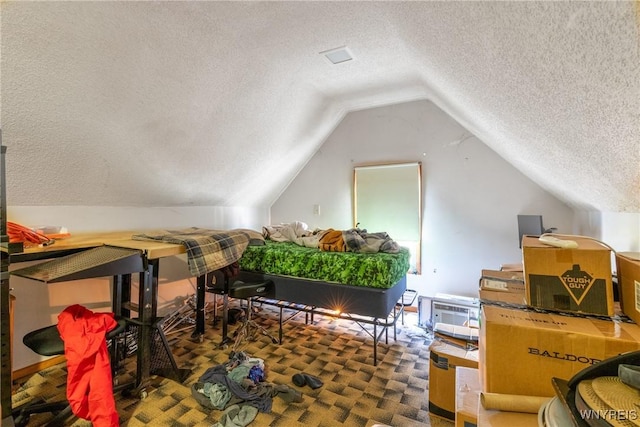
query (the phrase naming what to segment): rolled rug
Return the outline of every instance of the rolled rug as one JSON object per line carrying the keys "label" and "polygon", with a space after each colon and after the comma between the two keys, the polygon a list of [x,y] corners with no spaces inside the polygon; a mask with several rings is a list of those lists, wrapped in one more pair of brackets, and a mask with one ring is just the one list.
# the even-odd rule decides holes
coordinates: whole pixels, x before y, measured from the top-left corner
{"label": "rolled rug", "polygon": [[557,398],[557,397],[553,397],[545,406],[545,409],[543,413],[544,422],[544,426],[549,427],[559,427],[572,426],[573,422],[566,409],[562,402]]}
{"label": "rolled rug", "polygon": [[540,406],[538,413],[538,426],[541,427],[546,427],[545,420],[545,416],[546,408],[548,404],[544,404]]}
{"label": "rolled rug", "polygon": [[[640,427],[640,391],[626,385],[617,377],[606,376],[578,382],[576,397],[576,405],[581,412],[583,419],[591,426]],[[581,405],[579,406],[578,398],[582,400]],[[580,406],[587,406],[582,409]]]}
{"label": "rolled rug", "polygon": [[620,364],[640,365],[640,351],[634,351],[621,354],[602,361],[602,362],[591,365],[575,374],[568,382],[569,389],[575,389],[581,381],[595,378],[603,376],[614,376],[618,375],[618,368]]}
{"label": "rolled rug", "polygon": [[623,383],[636,389],[640,390],[640,366],[636,365],[626,364],[620,364],[618,367],[618,376]]}
{"label": "rolled rug", "polygon": [[[586,382],[591,380],[586,380],[579,383],[575,391],[575,406],[583,421],[590,427],[611,427],[611,424],[600,418],[594,415],[590,415],[592,410],[593,411],[601,410],[607,406],[595,396],[590,386],[591,385]],[[591,403],[587,404],[583,396],[586,396],[590,396],[586,399]]]}
{"label": "rolled rug", "polygon": [[548,397],[530,396],[490,393],[480,393],[480,400],[483,407],[488,410],[495,410],[526,413],[538,414],[541,406],[546,404],[552,399]]}
{"label": "rolled rug", "polygon": [[[640,427],[640,390],[625,384],[620,377],[605,376],[596,378],[592,380],[591,385],[596,395],[618,414],[616,421],[626,421],[630,422],[635,426]],[[630,425],[627,422],[623,425]]]}

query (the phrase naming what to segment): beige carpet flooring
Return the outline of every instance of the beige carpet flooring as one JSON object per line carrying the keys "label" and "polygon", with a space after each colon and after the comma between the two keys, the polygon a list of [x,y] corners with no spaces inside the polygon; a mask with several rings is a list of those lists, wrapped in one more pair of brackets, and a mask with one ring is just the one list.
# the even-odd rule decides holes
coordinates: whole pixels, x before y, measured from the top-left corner
{"label": "beige carpet flooring", "polygon": [[[267,370],[267,382],[289,385],[303,393],[303,402],[290,404],[275,396],[271,413],[259,413],[249,426],[315,426],[322,427],[341,426],[370,427],[378,424],[396,427],[454,425],[428,413],[429,334],[417,325],[417,313],[406,313],[403,326],[398,319],[397,340],[393,341],[393,329],[389,330],[389,342],[378,344],[378,366],[373,365],[373,339],[357,322],[316,315],[314,324],[305,324],[303,314],[284,325],[284,341],[282,345],[273,344],[268,336],[258,335],[256,341],[245,342],[240,349],[251,356],[264,359]],[[155,376],[153,387],[148,388],[146,398],[128,397],[118,393],[116,402],[122,426],[213,426],[224,412],[203,408],[191,395],[190,388],[208,368],[227,362],[231,348],[218,348],[221,337],[220,325],[214,325],[210,315],[203,342],[191,340],[191,330],[169,333],[168,339],[179,368],[188,368],[192,371],[183,383]],[[13,399],[14,407],[38,398],[53,400],[64,398],[66,371],[63,363],[18,381]],[[277,337],[277,309],[265,306],[253,317]],[[293,385],[292,376],[300,371],[321,378],[324,384],[320,389],[313,390],[307,386],[300,388]],[[126,372],[118,377],[120,382],[129,381],[135,372],[135,355],[126,359]],[[50,414],[32,416],[29,426],[44,425]],[[70,419],[67,426],[91,426],[87,420]],[[373,326],[363,324],[370,332]]]}

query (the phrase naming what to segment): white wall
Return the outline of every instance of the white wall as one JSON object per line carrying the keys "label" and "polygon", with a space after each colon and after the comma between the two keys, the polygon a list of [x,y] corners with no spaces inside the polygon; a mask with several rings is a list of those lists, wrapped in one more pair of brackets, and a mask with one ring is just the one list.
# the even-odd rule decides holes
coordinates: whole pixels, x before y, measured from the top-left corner
{"label": "white wall", "polygon": [[[251,228],[258,230],[268,222],[268,208],[187,207],[176,208],[104,207],[32,207],[10,206],[10,192],[8,192],[7,220],[30,226],[51,225],[65,226],[72,234],[85,232],[198,227],[214,229]],[[92,279],[52,284],[46,284],[11,275],[10,280],[11,293],[16,296],[13,349],[13,370],[19,369],[33,364],[43,359],[24,346],[21,338],[29,331],[56,323],[58,314],[71,304],[80,304],[94,311],[111,311],[111,278]],[[161,315],[181,306],[184,299],[196,291],[196,278],[190,276],[185,255],[161,259],[159,270],[159,293],[158,307]],[[28,266],[32,263],[11,263],[10,271]],[[132,287],[133,299],[137,298],[137,284]],[[133,278],[137,283],[137,274]]]}
{"label": "white wall", "polygon": [[[417,101],[407,103],[354,112],[347,115],[316,154],[271,207],[271,220],[273,224],[298,220],[306,222],[310,227],[344,229],[352,227],[352,175],[354,166],[370,163],[421,161],[423,165],[423,218],[422,275],[409,277],[408,286],[427,296],[442,293],[476,296],[480,269],[498,269],[501,264],[522,262],[518,241],[517,214],[542,214],[545,227],[557,227],[559,233],[572,233],[573,210],[526,177],[429,101]],[[315,203],[321,206],[320,215],[312,214]]]}
{"label": "white wall", "polygon": [[255,228],[259,230],[268,218],[268,209],[262,208],[200,206],[194,207],[113,207],[91,206],[12,206],[10,188],[7,195],[7,220],[30,226],[51,225],[65,226],[72,233],[103,231],[137,230],[166,228],[193,227],[230,229],[233,228]]}
{"label": "white wall", "polygon": [[[615,252],[640,252],[640,213],[624,213],[608,212],[586,211],[577,211],[575,215],[575,233],[594,237],[610,246]],[[614,252],[612,253],[611,261],[612,269],[617,274],[617,265]]]}
{"label": "white wall", "polygon": [[617,252],[640,252],[640,213],[627,213],[584,211],[580,211],[575,214],[576,234],[585,234],[596,238],[608,244]]}
{"label": "white wall", "polygon": [[619,252],[633,251],[634,252],[640,252],[640,213],[624,213],[604,212],[601,214],[602,222],[602,230],[601,239]]}

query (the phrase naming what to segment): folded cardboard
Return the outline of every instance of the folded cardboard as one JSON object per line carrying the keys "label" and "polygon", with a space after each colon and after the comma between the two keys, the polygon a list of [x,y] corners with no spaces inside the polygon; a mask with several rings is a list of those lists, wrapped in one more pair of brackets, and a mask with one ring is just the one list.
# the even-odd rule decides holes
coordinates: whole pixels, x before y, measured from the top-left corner
{"label": "folded cardboard", "polygon": [[525,290],[511,292],[495,291],[479,289],[479,299],[484,304],[494,304],[512,306],[527,306],[527,301]]}
{"label": "folded cardboard", "polygon": [[434,332],[439,334],[467,342],[473,342],[477,343],[478,339],[478,327],[470,327],[466,326],[454,325],[442,323],[436,323],[433,329]]}
{"label": "folded cardboard", "polygon": [[480,404],[478,416],[478,426],[487,427],[539,427],[538,418],[537,414],[500,411],[483,409]]}
{"label": "folded cardboard", "polygon": [[555,377],[568,380],[579,371],[603,360],[625,352],[640,350],[640,328],[637,324],[599,318],[540,312],[521,308],[510,308],[491,305],[484,305],[481,311],[481,324],[479,342],[480,373],[484,392],[549,397],[555,395],[550,378]]}
{"label": "folded cardboard", "polygon": [[611,257],[611,249],[592,239],[574,236],[560,240],[573,240],[578,244],[577,248],[561,248],[544,244],[536,238],[525,236],[522,242],[525,284],[528,302],[531,306],[556,310],[611,316],[614,314]]}
{"label": "folded cardboard", "polygon": [[524,291],[525,289],[524,276],[522,272],[512,271],[503,271],[482,269],[479,289],[495,291],[512,292]]}
{"label": "folded cardboard", "polygon": [[636,322],[640,324],[640,252],[624,252],[616,254],[616,262],[618,285],[620,293],[620,303],[623,313]]}
{"label": "folded cardboard", "polygon": [[456,380],[456,367],[463,367],[478,368],[478,350],[469,350],[447,343],[435,340],[429,347],[430,353],[429,386],[429,410],[430,414],[450,420],[455,420]]}
{"label": "folded cardboard", "polygon": [[479,299],[484,304],[514,305],[519,306],[527,305],[526,291],[525,289],[524,276],[522,272],[488,270],[482,270],[482,273],[479,286]]}
{"label": "folded cardboard", "polygon": [[523,267],[522,263],[511,263],[509,264],[503,264],[500,266],[500,270],[503,271],[508,271],[523,272]]}
{"label": "folded cardboard", "polygon": [[450,344],[457,347],[462,348],[469,350],[477,350],[478,343],[477,340],[477,335],[475,341],[471,341],[452,337],[451,336],[442,334],[434,330],[434,339],[446,343]]}
{"label": "folded cardboard", "polygon": [[456,396],[455,427],[477,427],[478,423],[477,420],[479,405],[479,398],[481,389],[479,377],[479,372],[477,368],[458,367],[456,370]]}

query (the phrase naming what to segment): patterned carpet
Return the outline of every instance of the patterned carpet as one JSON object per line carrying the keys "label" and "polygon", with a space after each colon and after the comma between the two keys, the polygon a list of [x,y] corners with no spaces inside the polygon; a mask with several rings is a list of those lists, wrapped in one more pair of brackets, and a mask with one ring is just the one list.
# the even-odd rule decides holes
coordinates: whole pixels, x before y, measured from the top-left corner
{"label": "patterned carpet", "polygon": [[[406,313],[404,326],[398,321],[397,341],[393,341],[393,330],[389,330],[389,344],[380,343],[378,347],[378,366],[373,366],[373,338],[355,322],[316,316],[314,325],[305,325],[303,315],[285,324],[283,345],[273,344],[267,336],[259,335],[256,341],[245,342],[240,349],[248,354],[265,360],[268,382],[288,385],[303,393],[303,403],[287,403],[276,395],[271,413],[259,413],[250,426],[354,426],[369,427],[379,424],[397,427],[440,425],[449,426],[454,425],[428,414],[428,401],[429,335],[418,326],[416,313]],[[199,404],[191,395],[190,386],[197,381],[208,368],[227,362],[231,348],[219,349],[220,327],[209,320],[203,342],[194,342],[190,337],[191,330],[169,333],[168,338],[179,368],[191,368],[191,373],[183,384],[159,377],[142,400],[117,394],[117,406],[122,426],[211,426],[221,419],[223,412],[207,409]],[[52,400],[63,398],[66,378],[65,365],[61,364],[19,381],[13,398],[14,407],[27,402],[36,397]],[[253,317],[277,336],[277,309],[265,306]],[[325,385],[315,390],[307,386],[301,388],[292,384],[292,375],[301,372],[308,373],[321,379]],[[130,356],[126,363],[126,373],[119,376],[120,382],[127,382],[135,371],[135,356]],[[42,425],[51,415],[45,414],[32,416],[29,426]],[[74,426],[91,426],[89,422],[72,418],[67,424]],[[363,325],[371,332],[371,325]]]}

